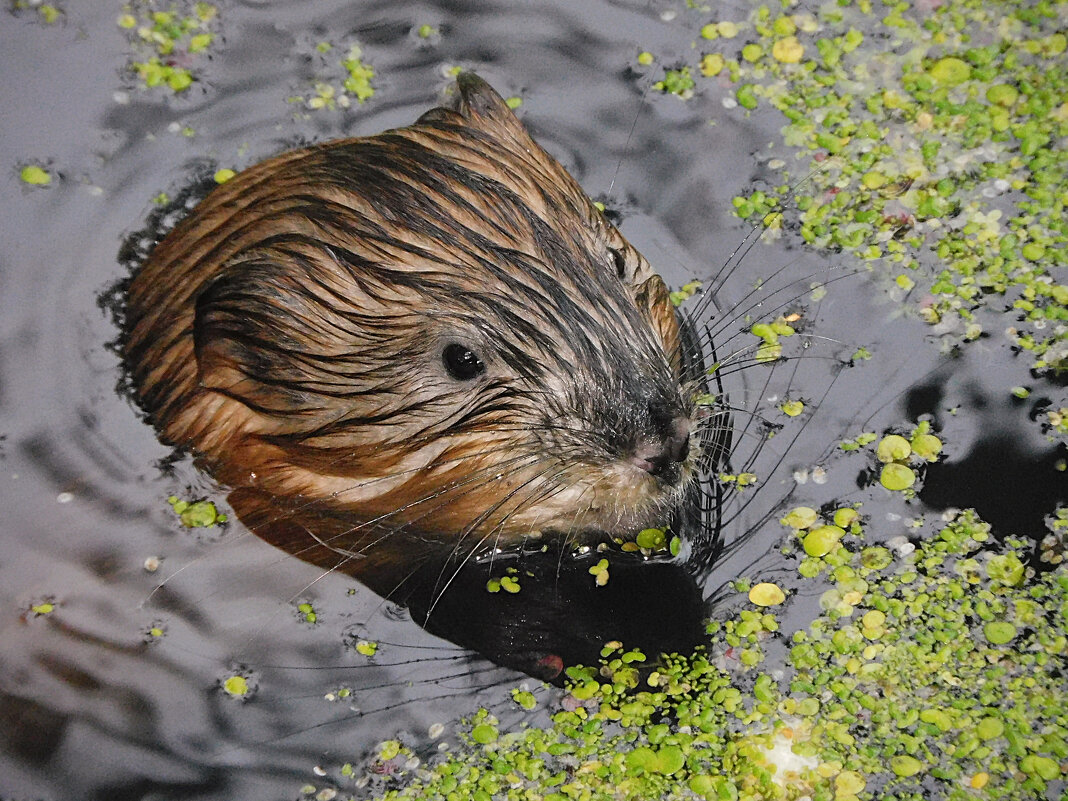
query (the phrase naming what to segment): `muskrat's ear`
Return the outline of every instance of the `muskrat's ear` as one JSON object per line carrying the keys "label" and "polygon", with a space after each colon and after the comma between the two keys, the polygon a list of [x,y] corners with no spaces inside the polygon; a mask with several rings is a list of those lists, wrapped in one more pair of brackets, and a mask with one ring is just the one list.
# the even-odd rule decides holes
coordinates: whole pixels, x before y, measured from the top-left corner
{"label": "muskrat's ear", "polygon": [[480,117],[489,117],[503,115],[514,117],[513,112],[490,84],[472,72],[463,72],[458,75],[456,83],[459,94],[457,108],[465,117],[470,118],[474,115]]}
{"label": "muskrat's ear", "polygon": [[203,388],[219,392],[237,400],[255,411],[281,413],[291,412],[300,407],[300,394],[289,387],[286,380],[292,369],[292,360],[287,357],[285,345],[291,332],[285,327],[285,320],[298,314],[286,305],[285,294],[273,265],[254,263],[233,264],[213,279],[196,297],[193,329],[194,351],[197,364],[199,385]]}
{"label": "muskrat's ear", "polygon": [[473,127],[492,130],[498,133],[503,129],[511,133],[514,138],[530,141],[529,134],[511,109],[500,95],[484,80],[473,72],[463,72],[456,78],[457,96],[454,101],[454,108]]}
{"label": "muskrat's ear", "polygon": [[257,339],[253,332],[239,330],[241,325],[254,319],[251,315],[243,317],[235,313],[232,303],[237,287],[232,274],[224,272],[217,276],[196,296],[193,329],[194,351],[198,370],[198,381],[201,387],[213,390],[225,389],[229,391],[247,381],[253,348],[249,345]]}

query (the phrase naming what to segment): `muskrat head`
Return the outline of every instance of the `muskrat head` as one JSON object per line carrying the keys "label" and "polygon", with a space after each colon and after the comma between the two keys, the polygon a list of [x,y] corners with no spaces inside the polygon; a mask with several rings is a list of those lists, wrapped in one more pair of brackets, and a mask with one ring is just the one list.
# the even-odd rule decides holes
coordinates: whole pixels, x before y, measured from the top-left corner
{"label": "muskrat head", "polygon": [[419,532],[426,537],[508,544],[549,531],[578,536],[593,530],[619,537],[665,521],[695,474],[695,387],[683,382],[679,326],[663,282],[594,205],[564,168],[536,144],[501,98],[481,78],[462,74],[455,109],[433,109],[409,127],[286,153],[246,170],[211,194],[161,242],[132,283],[128,298],[126,359],[142,402],[166,440],[190,447],[222,483],[253,488],[282,500],[316,503],[361,524]]}

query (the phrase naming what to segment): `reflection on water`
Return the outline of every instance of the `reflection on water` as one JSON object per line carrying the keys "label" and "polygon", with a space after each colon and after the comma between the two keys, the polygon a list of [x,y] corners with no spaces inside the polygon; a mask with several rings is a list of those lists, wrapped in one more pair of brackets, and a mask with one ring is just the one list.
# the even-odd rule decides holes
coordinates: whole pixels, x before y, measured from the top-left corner
{"label": "reflection on water", "polygon": [[[426,731],[483,703],[495,706],[505,725],[522,717],[502,701],[518,678],[430,635],[369,592],[278,552],[234,524],[202,538],[177,524],[166,497],[220,497],[221,493],[184,461],[159,469],[168,452],[115,388],[119,380],[112,325],[96,299],[124,273],[115,256],[125,236],[140,229],[159,192],[177,193],[207,163],[239,168],[295,143],[407,124],[436,102],[444,64],[475,68],[505,95],[522,97],[521,117],[591,193],[623,213],[622,231],[674,285],[715,274],[747,233],[730,215],[729,197],[761,175],[753,154],[775,135],[776,119],[727,112],[713,91],[688,102],[651,94],[626,69],[640,49],[683,53],[690,35],[645,3],[347,3],[221,3],[217,41],[198,83],[177,100],[137,89],[124,71],[128,46],[112,6],[69,3],[62,21],[47,26],[32,12],[0,18],[5,212],[0,237],[0,473],[4,515],[0,548],[0,795],[22,798],[283,798],[294,797],[315,764],[332,766],[354,759],[384,737],[404,734],[434,750]],[[742,416],[733,470],[756,469],[761,491],[736,494],[725,510],[726,555],[702,587],[656,577],[684,597],[716,598],[723,583],[760,565],[776,571],[776,506],[817,463],[845,502],[863,497],[872,515],[882,512],[877,500],[857,488],[855,467],[832,459],[838,441],[862,430],[880,430],[926,412],[938,416],[949,448],[947,465],[922,498],[933,506],[975,504],[990,470],[982,458],[997,437],[1012,439],[1017,457],[1010,472],[1024,475],[1052,457],[1028,417],[1045,394],[1056,401],[1062,389],[1050,386],[1021,404],[991,398],[989,388],[1035,383],[1001,344],[944,361],[915,324],[900,319],[859,280],[839,281],[822,301],[804,300],[806,357],[770,373],[751,370],[726,377],[732,405],[773,409],[787,387],[819,411],[808,425],[766,438],[767,426]],[[377,94],[364,106],[299,115],[289,98],[314,92],[318,41],[358,41],[379,76]],[[754,278],[770,275],[783,293],[752,313],[761,316],[805,291],[812,279],[837,266],[779,245],[753,249],[719,289],[718,306],[746,308]],[[856,346],[886,343],[900,358],[841,369]],[[27,162],[46,164],[56,179],[49,188],[29,188],[18,177]],[[1036,519],[1067,494],[1062,478],[1034,498],[1029,519]],[[235,674],[248,678],[251,697],[233,698],[221,686]],[[425,23],[441,33],[427,44],[411,33]],[[380,644],[373,660],[352,647],[362,639]],[[698,621],[679,617],[680,636],[691,637]],[[297,610],[302,602],[315,607],[315,624]],[[726,343],[743,325],[736,322],[717,339]],[[668,605],[684,601],[640,587]],[[157,572],[144,568],[150,556],[162,559]],[[457,616],[441,614],[442,635]]]}

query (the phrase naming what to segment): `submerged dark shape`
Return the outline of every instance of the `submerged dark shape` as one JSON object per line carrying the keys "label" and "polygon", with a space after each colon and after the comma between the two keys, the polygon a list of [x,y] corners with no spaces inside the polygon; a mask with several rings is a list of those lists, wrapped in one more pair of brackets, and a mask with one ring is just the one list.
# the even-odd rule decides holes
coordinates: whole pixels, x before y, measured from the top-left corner
{"label": "submerged dark shape", "polygon": [[[593,581],[590,571],[603,557],[597,552],[563,554],[549,549],[530,553],[507,553],[491,559],[468,559],[456,567],[456,578],[444,593],[434,590],[441,582],[440,571],[411,583],[412,593],[401,599],[417,622],[436,635],[473,649],[497,664],[517,669],[537,678],[558,683],[564,680],[563,668],[574,664],[597,665],[606,640],[642,649],[650,661],[636,666],[651,669],[659,654],[690,653],[707,639],[705,632],[707,611],[693,573],[680,561],[646,560],[639,556],[616,555],[609,563],[609,580],[601,587]],[[511,567],[515,571],[520,591],[487,593],[486,586],[491,576],[500,576]]]}
{"label": "submerged dark shape", "polygon": [[[245,525],[265,540],[313,564],[352,575],[383,596],[408,603],[422,622],[503,662],[510,638],[545,624],[563,640],[578,636],[599,648],[625,614],[612,611],[598,625],[567,626],[576,607],[590,604],[586,587],[563,576],[569,547],[632,539],[640,529],[675,522],[708,554],[710,533],[692,521],[716,506],[700,476],[726,452],[722,413],[702,403],[707,390],[697,339],[678,316],[663,282],[560,165],[534,142],[502,99],[483,80],[467,73],[458,79],[455,109],[434,108],[409,127],[288,152],[251,167],[211,193],[160,243],[130,283],[125,312],[124,358],[137,396],[165,442],[192,450],[199,464],[232,490],[228,499]],[[461,599],[478,614],[486,584],[476,556],[497,551],[536,553],[542,544],[557,559],[555,572],[536,556],[537,590],[515,599],[529,614],[498,603],[484,614],[516,621],[498,640],[485,627],[471,640],[443,619]],[[546,654],[583,650],[544,644]],[[696,591],[685,590],[686,603],[701,606]]]}
{"label": "submerged dark shape", "polygon": [[1045,517],[1054,513],[1058,506],[1068,502],[1068,475],[1057,467],[1068,455],[1068,450],[1061,444],[1036,452],[1021,446],[1023,439],[1000,435],[978,442],[971,452],[958,459],[928,466],[919,496],[923,502],[934,509],[957,508],[973,508],[1001,534],[1023,534],[1040,540],[1046,533]]}

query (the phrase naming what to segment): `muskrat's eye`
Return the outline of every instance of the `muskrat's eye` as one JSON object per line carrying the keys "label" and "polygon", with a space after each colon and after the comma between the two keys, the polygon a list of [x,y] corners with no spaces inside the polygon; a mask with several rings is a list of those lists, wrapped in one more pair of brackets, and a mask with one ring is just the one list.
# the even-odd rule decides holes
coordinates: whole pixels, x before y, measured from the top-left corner
{"label": "muskrat's eye", "polygon": [[485,365],[474,351],[461,344],[453,343],[446,346],[442,353],[442,361],[448,373],[455,379],[463,381],[471,380],[485,371]]}
{"label": "muskrat's eye", "polygon": [[627,267],[625,258],[623,253],[620,249],[611,248],[610,253],[612,257],[614,266],[618,276],[622,281],[627,277]]}

